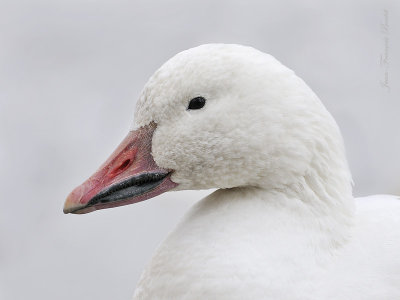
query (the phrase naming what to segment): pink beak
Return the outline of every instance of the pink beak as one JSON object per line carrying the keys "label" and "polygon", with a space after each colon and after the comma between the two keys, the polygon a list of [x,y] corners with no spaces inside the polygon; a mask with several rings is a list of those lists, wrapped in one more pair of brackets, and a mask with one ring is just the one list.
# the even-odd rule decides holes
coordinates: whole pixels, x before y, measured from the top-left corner
{"label": "pink beak", "polygon": [[151,154],[151,149],[152,137],[157,124],[152,123],[129,133],[104,164],[88,179],[82,184],[74,189],[68,196],[64,205],[64,213],[74,213],[79,214],[88,213],[97,210],[130,204],[145,200],[154,197],[171,189],[178,185],[170,180],[171,170],[158,167]]}

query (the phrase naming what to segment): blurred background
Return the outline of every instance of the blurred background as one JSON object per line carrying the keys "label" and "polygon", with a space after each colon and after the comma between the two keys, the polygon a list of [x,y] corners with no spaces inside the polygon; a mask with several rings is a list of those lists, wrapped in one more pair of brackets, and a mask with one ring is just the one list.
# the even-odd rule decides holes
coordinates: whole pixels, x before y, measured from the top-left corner
{"label": "blurred background", "polygon": [[0,0],[0,202],[0,299],[130,299],[142,270],[158,245],[192,203],[210,192],[198,191],[168,193],[145,202],[81,216],[63,215],[62,206],[68,193],[96,170],[126,134],[132,121],[135,102],[149,76],[166,60],[178,52],[203,43],[218,42],[250,45],[273,55],[303,78],[319,96],[334,116],[342,129],[355,184],[355,196],[382,193],[400,194],[400,136],[399,57],[400,18],[399,1],[210,1],[177,1],[15,0]]}

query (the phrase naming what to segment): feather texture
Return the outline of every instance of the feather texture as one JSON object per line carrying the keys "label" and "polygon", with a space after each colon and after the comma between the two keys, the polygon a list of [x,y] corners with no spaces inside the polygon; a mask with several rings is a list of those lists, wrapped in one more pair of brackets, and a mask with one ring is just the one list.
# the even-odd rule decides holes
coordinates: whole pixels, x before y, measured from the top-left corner
{"label": "feather texture", "polygon": [[[249,47],[237,45],[211,44],[197,47],[180,53],[168,61],[149,79],[137,104],[133,129],[154,122],[158,124],[152,140],[152,156],[159,167],[175,170],[171,179],[179,185],[174,189],[219,189],[195,205],[161,245],[143,274],[135,292],[134,299],[345,299],[400,299],[400,228],[399,224],[400,202],[395,196],[374,196],[355,200],[352,195],[352,181],[339,128],[333,118],[310,88],[293,72],[271,56]],[[203,109],[187,110],[189,101],[196,97],[203,97],[207,100]]]}

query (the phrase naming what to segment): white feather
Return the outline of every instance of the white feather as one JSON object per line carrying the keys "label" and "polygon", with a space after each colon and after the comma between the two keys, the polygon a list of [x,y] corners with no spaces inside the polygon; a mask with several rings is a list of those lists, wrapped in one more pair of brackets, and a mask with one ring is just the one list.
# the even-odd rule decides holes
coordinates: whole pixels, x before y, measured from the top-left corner
{"label": "white feather", "polygon": [[[309,87],[301,79],[271,56],[251,48],[237,45],[210,44],[197,47],[180,53],[164,64],[148,81],[137,104],[133,129],[155,121],[157,126],[152,143],[152,153],[155,161],[161,167],[175,170],[171,180],[179,184],[176,189],[220,189],[195,205],[159,248],[142,276],[135,293],[134,299],[352,299],[400,299],[400,228],[399,223],[400,201],[394,197],[388,196],[362,198],[355,201],[352,195],[352,182],[339,129],[332,117]],[[187,110],[188,101],[198,95],[207,98],[206,106],[199,110]]]}

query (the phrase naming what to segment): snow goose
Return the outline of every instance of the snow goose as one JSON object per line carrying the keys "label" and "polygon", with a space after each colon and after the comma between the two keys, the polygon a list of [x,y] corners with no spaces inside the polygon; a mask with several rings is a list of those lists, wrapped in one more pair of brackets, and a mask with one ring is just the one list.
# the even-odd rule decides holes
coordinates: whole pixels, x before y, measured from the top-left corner
{"label": "snow goose", "polygon": [[339,128],[318,98],[301,79],[271,56],[249,47],[237,45],[210,44],[183,51],[168,61],[149,79],[137,103],[133,127],[117,149],[98,171],[69,195],[64,206],[64,213],[83,213],[142,201],[171,190],[219,189],[193,207],[161,245],[143,273],[134,295],[135,299],[340,299],[400,299],[400,202],[395,196],[374,196],[355,200],[352,195],[352,181]]}

